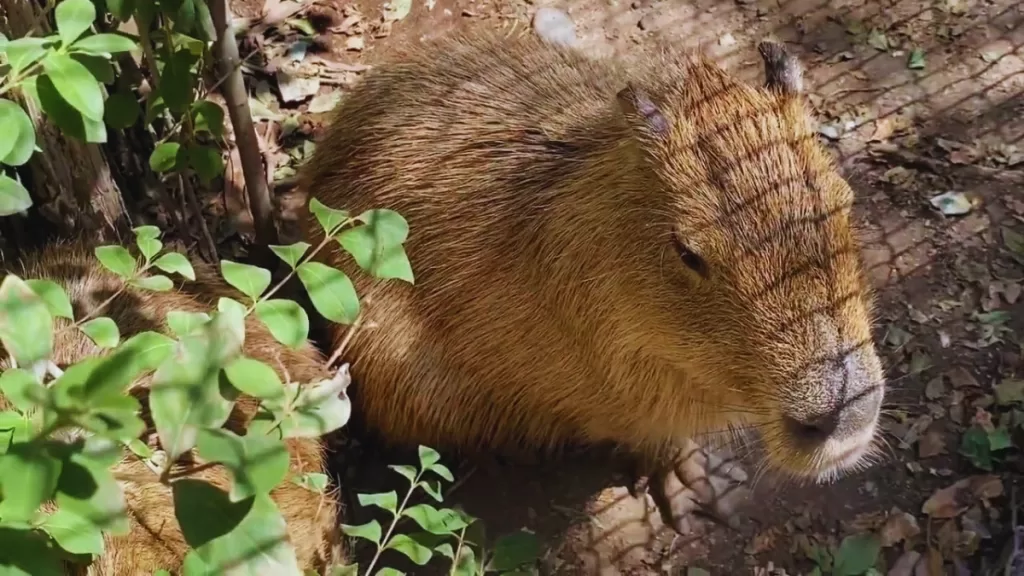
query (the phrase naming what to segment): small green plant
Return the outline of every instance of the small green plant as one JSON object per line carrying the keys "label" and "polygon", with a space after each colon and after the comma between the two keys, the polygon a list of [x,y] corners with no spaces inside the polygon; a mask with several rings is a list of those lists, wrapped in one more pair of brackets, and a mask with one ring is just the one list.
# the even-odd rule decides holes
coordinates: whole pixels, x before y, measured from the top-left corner
{"label": "small green plant", "polygon": [[[159,481],[171,487],[178,522],[191,549],[184,564],[184,574],[206,574],[230,563],[254,571],[273,570],[275,574],[300,574],[293,548],[287,543],[285,522],[268,493],[290,476],[286,438],[317,437],[343,427],[352,409],[344,392],[350,380],[345,365],[331,378],[318,382],[293,382],[267,364],[243,355],[246,317],[255,316],[280,343],[293,348],[306,344],[309,324],[305,310],[293,301],[274,296],[293,275],[307,288],[315,309],[331,320],[353,325],[359,314],[359,300],[352,282],[342,271],[312,260],[327,244],[338,243],[369,275],[414,281],[403,246],[408,230],[405,220],[392,210],[372,210],[353,217],[314,201],[314,213],[327,234],[316,248],[306,243],[272,247],[292,271],[273,288],[268,270],[224,259],[219,269],[226,282],[239,291],[244,300],[224,297],[210,314],[168,309],[164,332],[145,331],[123,339],[116,322],[98,312],[76,319],[65,287],[50,279],[26,279],[8,273],[0,284],[0,338],[9,368],[0,373],[1,411],[0,416],[0,567],[30,566],[32,574],[57,573],[63,552],[91,558],[104,553],[103,533],[124,534],[128,529],[123,494],[111,471],[127,449],[145,462]],[[94,250],[98,263],[122,280],[122,286],[93,309],[103,311],[127,290],[165,292],[175,287],[168,273],[194,281],[195,272],[185,255],[165,251],[156,226],[134,228],[138,257],[123,246],[100,246]],[[55,347],[64,331],[80,330],[108,355],[86,358],[62,369],[53,362]],[[233,480],[229,492],[189,476],[189,469],[170,475],[173,466],[194,449],[204,460],[226,467]],[[239,393],[259,399],[257,413],[244,436],[222,428]],[[152,372],[148,403],[160,449],[152,450],[143,439],[151,435],[141,417],[142,403],[128,392],[137,380]],[[327,487],[326,474],[306,474],[289,480],[319,493]],[[54,329],[55,319],[62,319],[64,326]]]}
{"label": "small green plant", "polygon": [[[136,40],[120,33],[89,33],[97,17],[96,8],[91,0],[64,0],[57,5],[54,11],[57,33],[46,37],[25,37],[10,40],[0,34],[0,51],[6,70],[0,81],[0,126],[5,136],[0,142],[0,168],[25,165],[37,149],[35,128],[31,119],[22,107],[4,96],[16,89],[44,112],[51,121],[67,134],[89,142],[106,143],[107,135],[104,124],[105,108],[104,84],[114,81],[114,69],[110,61],[113,54],[128,52],[138,47]],[[0,217],[21,212],[32,206],[29,194],[10,169],[0,172]]]}
{"label": "small green plant", "polygon": [[[451,563],[450,575],[474,576],[497,572],[503,575],[527,574],[539,555],[539,543],[532,533],[521,531],[498,538],[494,551],[488,556],[483,546],[484,534],[482,523],[461,510],[446,508],[439,509],[428,503],[410,505],[410,499],[420,489],[438,503],[444,503],[440,480],[451,482],[455,480],[449,469],[440,462],[440,455],[429,447],[419,446],[419,467],[395,465],[389,467],[409,482],[409,487],[400,502],[395,491],[357,495],[362,506],[373,506],[385,511],[392,518],[385,532],[377,519],[361,525],[342,525],[343,532],[352,537],[368,541],[375,546],[375,552],[363,574],[379,576],[393,576],[402,573],[386,566],[374,572],[385,550],[393,550],[400,553],[419,566],[425,565],[437,556],[447,557]],[[409,519],[422,530],[409,534],[395,533],[396,528],[403,519]],[[340,568],[334,572],[335,576],[360,573],[358,564]]]}

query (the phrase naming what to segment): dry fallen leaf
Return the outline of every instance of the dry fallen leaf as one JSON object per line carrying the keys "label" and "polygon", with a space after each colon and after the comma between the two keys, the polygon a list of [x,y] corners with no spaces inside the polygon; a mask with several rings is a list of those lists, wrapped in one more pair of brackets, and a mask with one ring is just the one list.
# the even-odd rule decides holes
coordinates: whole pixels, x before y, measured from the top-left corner
{"label": "dry fallen leaf", "polygon": [[924,459],[936,456],[945,452],[945,440],[940,430],[935,427],[931,427],[919,440],[918,447],[918,452],[919,458]]}
{"label": "dry fallen leaf", "polygon": [[914,576],[914,569],[921,558],[921,554],[913,550],[909,550],[900,556],[889,570],[886,576]]}
{"label": "dry fallen leaf", "polygon": [[359,35],[360,36],[351,36],[346,39],[345,46],[347,50],[356,51],[362,51],[365,46],[365,41],[363,36]]}
{"label": "dry fallen leaf", "polygon": [[875,121],[875,127],[873,132],[868,141],[871,142],[887,140],[894,133],[894,124],[892,119],[888,117],[884,118],[880,118]]}
{"label": "dry fallen leaf", "polygon": [[959,366],[946,373],[946,374],[954,388],[971,387],[978,388],[980,385],[975,377],[966,368]]}
{"label": "dry fallen leaf", "polygon": [[994,475],[977,475],[962,479],[947,487],[938,490],[922,505],[922,512],[932,518],[953,518],[965,512],[975,499],[987,500],[1002,495],[1003,487],[1001,479]]}
{"label": "dry fallen leaf", "polygon": [[880,536],[883,547],[890,547],[903,541],[912,538],[920,533],[920,528],[914,516],[910,514],[894,508],[891,514],[883,526],[880,532]]}
{"label": "dry fallen leaf", "polygon": [[944,378],[940,375],[929,381],[925,388],[925,396],[930,400],[935,400],[944,396],[945,394],[945,387]]}

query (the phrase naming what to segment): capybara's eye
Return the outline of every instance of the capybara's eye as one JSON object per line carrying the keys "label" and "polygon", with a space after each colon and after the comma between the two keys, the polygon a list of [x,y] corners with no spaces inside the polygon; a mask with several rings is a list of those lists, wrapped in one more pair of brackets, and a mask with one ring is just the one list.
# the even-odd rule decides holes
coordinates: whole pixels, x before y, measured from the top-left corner
{"label": "capybara's eye", "polygon": [[702,276],[706,276],[707,268],[705,261],[685,244],[683,242],[676,233],[673,233],[672,238],[674,246],[684,264],[695,272]]}

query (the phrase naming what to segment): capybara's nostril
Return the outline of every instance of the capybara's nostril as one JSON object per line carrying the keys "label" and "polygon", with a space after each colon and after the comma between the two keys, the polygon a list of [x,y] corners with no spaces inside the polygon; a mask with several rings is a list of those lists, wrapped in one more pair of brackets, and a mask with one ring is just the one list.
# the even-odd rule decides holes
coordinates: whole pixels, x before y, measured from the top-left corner
{"label": "capybara's nostril", "polygon": [[823,443],[831,437],[838,427],[840,419],[836,412],[824,414],[795,415],[789,414],[783,415],[783,421],[787,431],[792,437],[802,442],[813,445]]}

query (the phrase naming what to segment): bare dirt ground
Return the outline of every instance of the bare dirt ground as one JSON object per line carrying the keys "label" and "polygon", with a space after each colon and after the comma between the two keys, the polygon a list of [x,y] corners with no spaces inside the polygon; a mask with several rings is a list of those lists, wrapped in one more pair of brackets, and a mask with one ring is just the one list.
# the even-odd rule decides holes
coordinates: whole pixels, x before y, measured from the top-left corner
{"label": "bare dirt ground", "polygon": [[[859,195],[857,209],[865,236],[865,256],[879,292],[878,342],[889,367],[890,387],[884,431],[892,450],[874,468],[829,486],[794,486],[768,476],[759,480],[738,531],[707,524],[689,538],[667,531],[642,500],[628,498],[609,458],[597,453],[531,466],[464,462],[450,499],[485,521],[490,536],[525,527],[537,532],[546,546],[541,573],[574,574],[823,574],[854,576],[874,573],[854,565],[866,554],[845,537],[866,532],[883,545],[876,573],[903,576],[1004,574],[1011,537],[1014,491],[1021,479],[1020,441],[1024,435],[1024,367],[1020,335],[1024,332],[1024,150],[1024,4],[1009,0],[554,0],[413,0],[409,14],[383,25],[384,4],[376,0],[322,0],[305,17],[314,25],[324,78],[318,90],[319,103],[359,79],[360,65],[384,61],[393,48],[458,28],[500,27],[512,34],[531,33],[531,16],[541,5],[563,9],[574,20],[580,49],[597,56],[625,53],[659,35],[705,50],[752,81],[760,81],[761,65],[753,46],[767,35],[786,41],[807,66],[806,83],[827,140]],[[345,491],[380,491],[385,463],[396,463],[401,455],[378,452],[368,439],[344,481]],[[300,103],[300,128],[282,136],[281,166],[301,156],[299,140],[316,136],[319,105]],[[234,11],[241,16],[257,16],[262,0],[235,1]],[[274,101],[268,107],[285,115],[290,107]],[[820,560],[823,550],[836,553],[835,562]],[[435,571],[414,567],[408,573],[427,574]]]}

